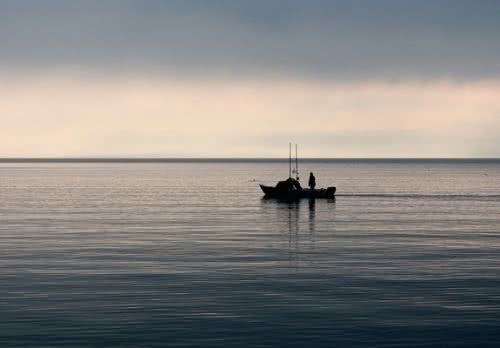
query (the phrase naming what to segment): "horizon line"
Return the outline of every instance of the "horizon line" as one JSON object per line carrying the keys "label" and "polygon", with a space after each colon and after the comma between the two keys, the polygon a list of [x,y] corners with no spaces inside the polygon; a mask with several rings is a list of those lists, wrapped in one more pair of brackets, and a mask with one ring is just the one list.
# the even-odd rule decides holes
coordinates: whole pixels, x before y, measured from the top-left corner
{"label": "horizon line", "polygon": [[[7,157],[5,158],[0,158],[0,163],[191,163],[230,162],[236,163],[237,162],[246,163],[255,162],[289,162],[289,157]],[[444,161],[499,161],[500,157],[303,157],[298,160],[307,162],[316,161],[327,161],[332,162],[339,161]]]}

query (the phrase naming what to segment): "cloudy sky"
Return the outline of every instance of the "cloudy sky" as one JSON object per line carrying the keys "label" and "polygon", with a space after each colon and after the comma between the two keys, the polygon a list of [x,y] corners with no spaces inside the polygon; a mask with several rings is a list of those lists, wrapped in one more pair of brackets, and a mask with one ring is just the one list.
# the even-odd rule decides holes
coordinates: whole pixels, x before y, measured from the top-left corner
{"label": "cloudy sky", "polygon": [[0,0],[0,157],[285,157],[289,141],[298,142],[306,157],[500,157],[500,0],[436,0],[430,1],[372,0],[299,0],[171,0]]}

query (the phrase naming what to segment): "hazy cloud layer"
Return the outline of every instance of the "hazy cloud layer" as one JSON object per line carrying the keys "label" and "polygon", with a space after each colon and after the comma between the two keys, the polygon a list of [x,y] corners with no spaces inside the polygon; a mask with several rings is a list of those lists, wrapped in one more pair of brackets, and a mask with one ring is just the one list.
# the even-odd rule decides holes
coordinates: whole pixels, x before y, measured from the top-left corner
{"label": "hazy cloud layer", "polygon": [[286,156],[286,146],[290,140],[301,143],[304,156],[333,157],[500,157],[500,0],[344,0],[239,0],[0,0],[0,157],[105,156],[210,156]]}
{"label": "hazy cloud layer", "polygon": [[139,75],[172,74],[201,77],[240,76],[290,76],[331,79],[441,79],[446,78],[462,80],[499,78],[500,74],[500,0],[441,0],[427,1],[393,0],[364,1],[294,0],[283,1],[271,0],[218,0],[206,1],[179,0],[171,1],[149,0],[134,1],[130,0],[1,0],[0,5],[0,65],[4,70],[29,69],[37,70],[69,68],[86,69],[100,73],[112,72]]}
{"label": "hazy cloud layer", "polygon": [[286,157],[288,141],[301,143],[302,157],[500,157],[498,137],[500,130],[500,82],[450,83],[320,83],[295,80],[277,82],[273,80],[191,81],[121,79],[100,80],[74,75],[58,76],[52,75],[5,78],[0,85],[1,104],[0,157],[183,157],[240,157]]}

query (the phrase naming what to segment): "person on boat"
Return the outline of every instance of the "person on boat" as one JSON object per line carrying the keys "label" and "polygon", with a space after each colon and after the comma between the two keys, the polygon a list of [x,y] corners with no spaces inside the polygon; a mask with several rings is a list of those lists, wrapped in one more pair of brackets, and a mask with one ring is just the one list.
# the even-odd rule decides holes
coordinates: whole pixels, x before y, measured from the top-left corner
{"label": "person on boat", "polygon": [[316,180],[314,175],[311,171],[309,178],[309,182],[308,183],[311,190],[314,190],[316,185]]}

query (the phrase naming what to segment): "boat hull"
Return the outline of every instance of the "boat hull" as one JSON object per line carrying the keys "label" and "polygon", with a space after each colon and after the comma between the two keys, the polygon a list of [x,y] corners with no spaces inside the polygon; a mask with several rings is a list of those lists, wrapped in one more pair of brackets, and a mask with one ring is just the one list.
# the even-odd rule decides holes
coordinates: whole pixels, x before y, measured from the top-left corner
{"label": "boat hull", "polygon": [[273,198],[291,200],[295,199],[310,198],[331,199],[335,198],[336,187],[329,187],[326,189],[317,189],[313,190],[309,189],[291,190],[280,190],[275,187],[270,186],[260,185],[261,189],[264,193],[264,197],[269,198]]}

